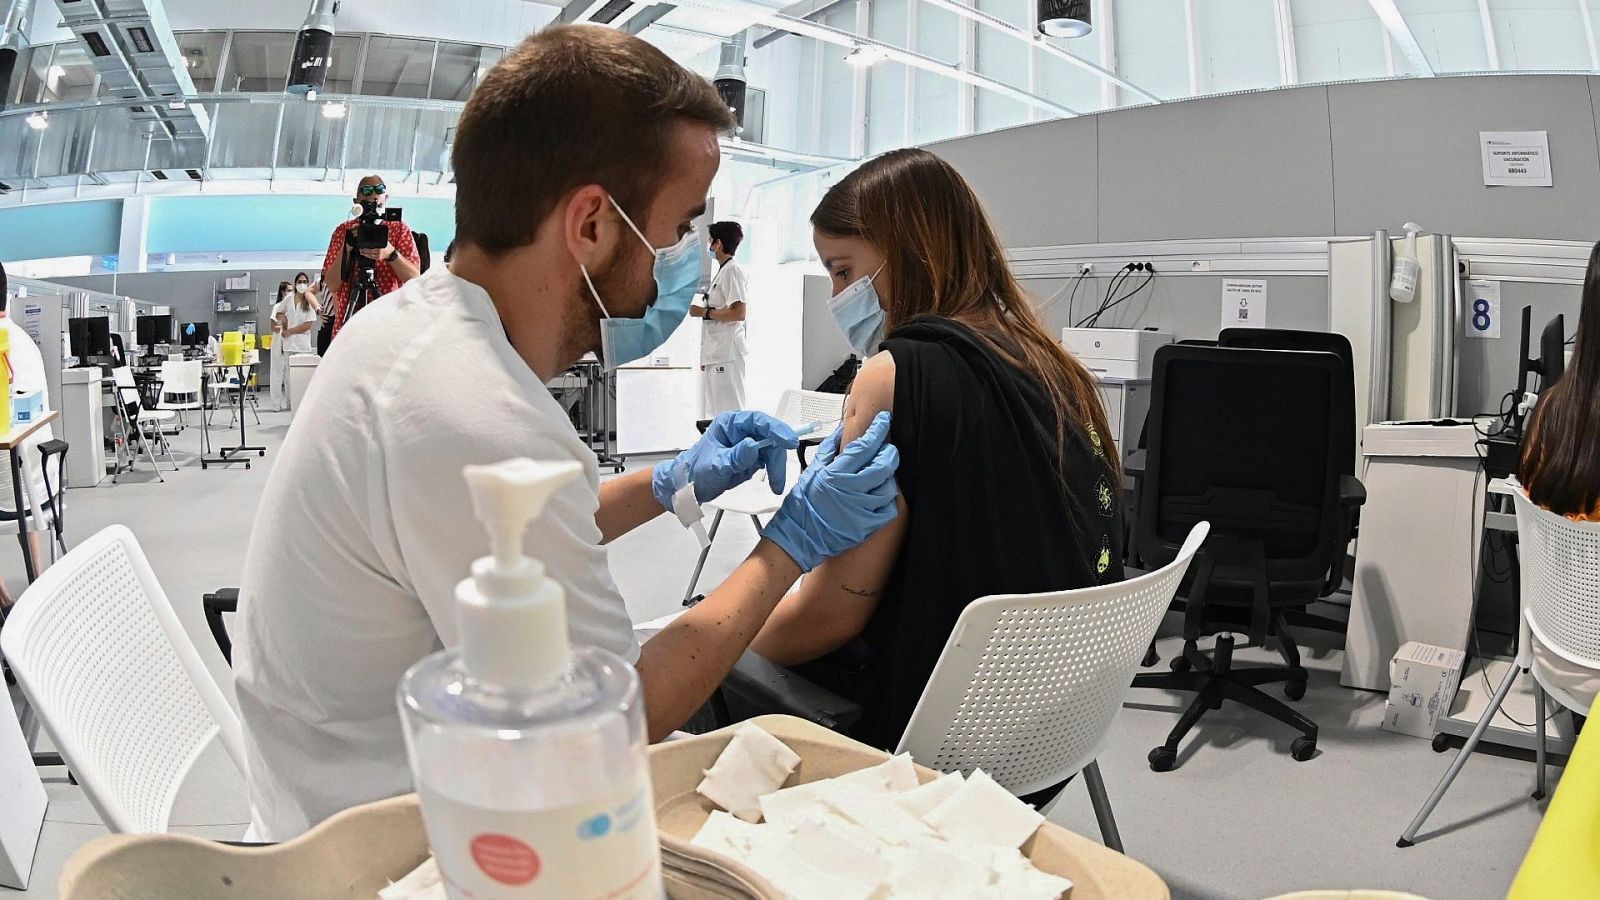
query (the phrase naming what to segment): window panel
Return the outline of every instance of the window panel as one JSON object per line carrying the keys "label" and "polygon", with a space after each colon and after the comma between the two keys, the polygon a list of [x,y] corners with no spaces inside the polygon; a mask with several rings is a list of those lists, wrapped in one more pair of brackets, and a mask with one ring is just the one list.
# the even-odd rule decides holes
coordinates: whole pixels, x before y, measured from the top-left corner
{"label": "window panel", "polygon": [[335,35],[330,50],[330,63],[323,90],[327,93],[354,93],[356,70],[359,58],[362,39],[360,35]]}
{"label": "window panel", "polygon": [[23,52],[29,55],[19,58],[16,70],[21,73],[18,104],[32,104],[38,102],[50,64],[51,57],[56,45],[42,45]]}
{"label": "window panel", "polygon": [[368,95],[421,98],[427,94],[433,60],[434,42],[430,41],[374,35],[369,37],[366,61],[362,77],[362,93]]}
{"label": "window panel", "polygon": [[[474,45],[440,42],[429,94],[430,99],[465,101],[476,84],[499,57],[501,50]],[[494,55],[492,60],[488,58],[492,49]]]}
{"label": "window panel", "polygon": [[1200,66],[1200,93],[1211,93],[1274,87],[1282,83],[1273,0],[1195,0]]}
{"label": "window panel", "polygon": [[[1036,61],[1036,91],[1042,96],[1079,112],[1093,112],[1104,108],[1102,88],[1105,80],[1097,74],[1045,52],[1035,49]],[[1078,40],[1056,42],[1075,56],[1099,64],[1098,42]],[[1054,115],[1045,110],[1044,115]]]}
{"label": "window panel", "polygon": [[[1490,68],[1477,0],[1397,0],[1397,6],[1435,71],[1444,72],[1485,71]],[[1396,51],[1397,67],[1402,74],[1408,70],[1403,55]]]}
{"label": "window panel", "polygon": [[[836,45],[824,43],[822,47],[822,64],[819,72],[821,103],[821,119],[817,151],[825,155],[850,156],[852,147],[852,134],[856,121],[856,112],[854,108],[854,67],[844,61],[849,49]],[[840,30],[855,31],[856,3],[850,2],[834,8],[822,17],[823,23]]]}
{"label": "window panel", "polygon": [[92,99],[99,86],[98,76],[86,50],[81,44],[73,42],[56,44],[50,65],[44,73],[42,100],[50,102],[61,102]]}
{"label": "window panel", "polygon": [[[901,63],[881,62],[868,69],[867,153],[874,154],[904,146],[907,139],[905,131],[905,104],[908,68]],[[892,45],[903,47],[908,45],[909,0],[874,0],[870,8],[869,36]]]}
{"label": "window panel", "polygon": [[[923,70],[914,72],[914,114],[912,143],[922,144],[956,136],[960,123],[959,108],[962,84],[954,79]],[[960,35],[961,19],[953,13],[924,5],[918,8],[915,51],[954,65],[960,61]]]}
{"label": "window panel", "polygon": [[[1190,94],[1186,25],[1184,0],[1115,0],[1117,70],[1128,81],[1163,97],[1182,97]],[[1067,43],[1075,49],[1086,38]]]}
{"label": "window panel", "polygon": [[1590,62],[1581,13],[1572,0],[1490,0],[1489,5],[1501,68],[1506,70],[1527,69],[1589,69]]}
{"label": "window panel", "polygon": [[197,92],[208,93],[217,91],[218,67],[227,37],[226,32],[214,31],[179,32],[175,35],[180,51]]}
{"label": "window panel", "polygon": [[1388,72],[1383,43],[1388,39],[1386,30],[1367,0],[1292,0],[1291,6],[1298,71],[1301,82],[1333,81],[1387,77]]}
{"label": "window panel", "polygon": [[241,31],[234,33],[226,67],[218,90],[225,92],[269,92],[282,91],[285,87],[292,55],[295,34],[291,32],[251,32]]}
{"label": "window panel", "polygon": [[[974,53],[977,72],[1001,82],[1028,89],[1028,48],[1022,40],[990,27],[980,25],[976,27]],[[1021,124],[1028,121],[1030,106],[1021,101],[981,88],[976,91],[975,127],[979,132]],[[978,0],[976,8],[1023,28],[1030,18],[1029,0]]]}

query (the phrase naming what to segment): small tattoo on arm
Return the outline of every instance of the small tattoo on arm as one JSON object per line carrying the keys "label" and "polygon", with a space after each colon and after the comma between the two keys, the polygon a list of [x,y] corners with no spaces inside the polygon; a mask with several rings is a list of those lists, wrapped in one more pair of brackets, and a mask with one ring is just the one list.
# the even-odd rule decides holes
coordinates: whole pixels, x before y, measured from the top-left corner
{"label": "small tattoo on arm", "polygon": [[842,590],[853,595],[865,598],[877,598],[882,591],[857,588],[846,585],[841,585]]}

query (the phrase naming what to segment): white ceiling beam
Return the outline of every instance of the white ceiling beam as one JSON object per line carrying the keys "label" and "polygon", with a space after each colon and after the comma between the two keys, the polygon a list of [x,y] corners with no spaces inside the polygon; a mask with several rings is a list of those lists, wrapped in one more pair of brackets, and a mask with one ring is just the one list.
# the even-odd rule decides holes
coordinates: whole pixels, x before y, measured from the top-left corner
{"label": "white ceiling beam", "polygon": [[1575,0],[1578,7],[1583,24],[1591,66],[1591,69],[1600,70],[1600,44],[1597,45],[1596,32],[1587,0]]}
{"label": "white ceiling beam", "polygon": [[1492,71],[1500,71],[1502,66],[1498,49],[1498,45],[1488,4],[1488,0],[1478,0],[1481,25],[1483,31],[1489,66]]}
{"label": "white ceiling beam", "polygon": [[561,9],[557,16],[557,21],[564,24],[588,22],[594,14],[604,6],[607,0],[569,0]]}
{"label": "white ceiling beam", "polygon": [[1369,0],[1369,4],[1384,25],[1395,45],[1407,59],[1419,76],[1435,76],[1435,72],[1397,5],[1396,0]]}
{"label": "white ceiling beam", "polygon": [[979,10],[957,0],[919,0],[924,4],[949,11],[957,15],[988,27],[1001,31],[1038,47],[1049,54],[1088,71],[1150,102],[1157,103],[1163,102],[1163,98],[1125,80],[1112,71],[1075,55],[1052,43],[1042,35],[1031,34],[1002,19]]}
{"label": "white ceiling beam", "polygon": [[689,0],[679,5],[696,6],[714,11],[733,12],[758,24],[846,48],[869,47],[878,51],[886,59],[918,69],[938,74],[1015,99],[1064,116],[1078,116],[1078,111],[1027,91],[931,57],[864,36],[780,13],[749,0]]}
{"label": "white ceiling beam", "polygon": [[1276,0],[1274,12],[1278,41],[1280,72],[1280,82],[1283,86],[1300,84],[1292,11],[1289,0]]}

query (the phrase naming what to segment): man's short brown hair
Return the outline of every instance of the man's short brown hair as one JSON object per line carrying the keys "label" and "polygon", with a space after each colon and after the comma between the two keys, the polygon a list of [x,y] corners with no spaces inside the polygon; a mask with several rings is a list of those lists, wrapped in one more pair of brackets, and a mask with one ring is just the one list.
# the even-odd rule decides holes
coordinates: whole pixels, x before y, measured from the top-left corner
{"label": "man's short brown hair", "polygon": [[456,238],[495,254],[533,242],[539,225],[568,191],[589,183],[604,186],[630,215],[641,222],[668,168],[671,128],[680,121],[703,122],[725,132],[733,126],[732,114],[708,81],[682,67],[646,41],[613,29],[589,25],[551,27],[526,39],[489,71],[466,104],[459,123],[452,158],[456,186]]}

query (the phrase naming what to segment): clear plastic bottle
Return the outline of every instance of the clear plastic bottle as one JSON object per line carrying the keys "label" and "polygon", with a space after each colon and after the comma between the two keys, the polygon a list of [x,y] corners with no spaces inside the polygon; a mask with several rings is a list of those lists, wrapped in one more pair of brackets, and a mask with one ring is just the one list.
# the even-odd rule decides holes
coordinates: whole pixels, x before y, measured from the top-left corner
{"label": "clear plastic bottle", "polygon": [[595,648],[571,649],[567,636],[564,589],[545,575],[543,565],[521,554],[523,529],[559,486],[582,472],[578,463],[515,461],[466,469],[476,511],[490,531],[494,554],[478,560],[456,590],[460,650],[434,653],[405,673],[398,691],[408,750],[429,839],[451,898],[660,898],[663,894],[639,680],[634,670],[618,656]]}

